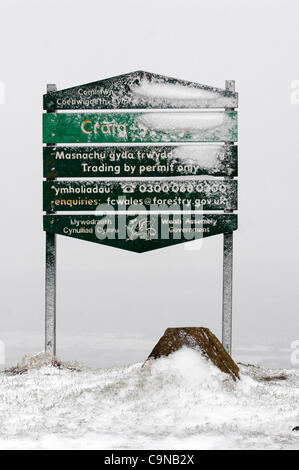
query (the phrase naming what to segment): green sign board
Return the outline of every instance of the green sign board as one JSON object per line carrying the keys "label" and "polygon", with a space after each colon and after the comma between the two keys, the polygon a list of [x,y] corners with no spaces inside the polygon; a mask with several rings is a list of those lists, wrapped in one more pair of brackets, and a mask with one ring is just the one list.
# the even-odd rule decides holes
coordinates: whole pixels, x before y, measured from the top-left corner
{"label": "green sign board", "polygon": [[212,214],[208,215],[196,214],[177,214],[173,215],[167,214],[148,214],[142,215],[118,215],[110,214],[102,216],[85,215],[44,215],[44,229],[49,233],[55,233],[92,242],[111,246],[117,248],[140,253],[199,239],[227,232],[231,232],[237,229],[237,214]]}
{"label": "green sign board", "polygon": [[43,114],[43,143],[142,143],[193,142],[237,142],[237,112],[213,111],[187,111],[165,112],[137,112],[75,113],[49,113]]}
{"label": "green sign board", "polygon": [[46,328],[45,350],[54,358],[56,354],[56,234],[139,253],[216,235],[223,234],[223,299],[222,318],[223,344],[227,351],[231,350],[233,232],[237,229],[238,219],[232,212],[238,208],[237,196],[238,182],[234,177],[238,176],[238,151],[235,143],[238,139],[238,98],[233,80],[226,80],[225,90],[141,71],[130,73],[57,91],[56,85],[48,85],[43,101],[43,144],[43,175],[47,180],[43,182],[44,229],[46,233]]}
{"label": "green sign board", "polygon": [[192,82],[163,76],[142,71],[134,72],[74,87],[44,94],[44,109],[50,111],[72,109],[135,109],[154,108],[158,109],[177,108],[187,108],[191,109],[202,108],[236,108],[238,104],[238,96],[235,92],[199,84]]}
{"label": "green sign board", "polygon": [[57,146],[43,148],[44,164],[44,178],[68,177],[151,177],[203,175],[222,176],[237,176],[237,146],[218,144],[196,144],[188,145],[159,146],[130,146],[126,145],[121,147],[110,146],[66,147]]}
{"label": "green sign board", "polygon": [[108,205],[110,210],[150,210],[180,211],[187,210],[237,210],[237,181],[216,179],[204,180],[174,179],[150,180],[139,181],[135,180],[125,181],[86,181],[82,180],[74,181],[47,181],[43,183],[44,193],[44,211],[79,211],[108,210],[98,205]]}

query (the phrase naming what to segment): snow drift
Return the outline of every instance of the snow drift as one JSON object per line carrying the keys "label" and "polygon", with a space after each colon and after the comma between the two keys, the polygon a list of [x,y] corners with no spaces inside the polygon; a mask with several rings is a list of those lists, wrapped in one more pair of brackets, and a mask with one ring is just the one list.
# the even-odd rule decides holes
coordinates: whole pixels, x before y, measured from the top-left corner
{"label": "snow drift", "polygon": [[[92,370],[86,368],[70,370],[41,363],[40,368],[35,366],[26,373],[19,375],[0,374],[0,449],[93,449],[223,449],[299,449],[299,434],[290,430],[299,423],[299,379],[297,371],[284,370],[285,380],[277,380],[282,377],[282,371],[269,371],[255,367],[241,367],[241,380],[236,382],[207,361],[196,351],[184,348],[165,358],[161,358],[142,368],[140,364],[119,368]],[[274,375],[274,380],[263,380],[265,374],[268,379]]]}

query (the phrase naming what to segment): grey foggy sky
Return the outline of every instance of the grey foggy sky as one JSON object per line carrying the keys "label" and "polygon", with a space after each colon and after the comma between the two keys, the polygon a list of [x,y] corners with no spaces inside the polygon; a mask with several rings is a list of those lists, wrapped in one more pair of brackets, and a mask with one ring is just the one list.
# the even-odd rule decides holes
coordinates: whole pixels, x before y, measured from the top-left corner
{"label": "grey foggy sky", "polygon": [[[95,1],[83,2],[76,0],[11,0],[0,5],[1,39],[0,80],[5,84],[5,103],[0,105],[1,177],[1,304],[0,331],[5,339],[9,334],[8,357],[18,348],[18,353],[35,352],[44,346],[44,233],[42,229],[42,96],[48,83],[55,83],[61,89],[137,70],[142,70],[223,88],[225,79],[235,79],[239,98],[239,228],[234,237],[234,337],[241,344],[279,342],[287,348],[292,340],[299,339],[298,310],[298,235],[299,105],[291,102],[291,82],[299,78],[298,54],[299,44],[299,3],[295,0],[209,0],[159,0]],[[185,251],[181,245],[140,255],[64,237],[58,237],[58,278],[57,305],[58,355],[65,341],[69,341],[68,356],[76,358],[81,336],[114,333],[121,335],[144,335],[147,350],[168,326],[209,326],[219,337],[221,331],[222,235],[206,239],[200,251]],[[126,352],[122,350],[114,356],[116,364]],[[38,339],[33,346],[30,342],[31,335]]]}

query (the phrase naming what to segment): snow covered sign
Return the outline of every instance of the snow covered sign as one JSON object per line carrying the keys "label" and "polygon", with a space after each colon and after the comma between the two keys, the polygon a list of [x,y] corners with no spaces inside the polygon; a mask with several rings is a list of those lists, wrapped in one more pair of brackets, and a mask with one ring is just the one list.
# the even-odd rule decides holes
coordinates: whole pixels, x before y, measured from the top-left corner
{"label": "snow covered sign", "polygon": [[132,146],[125,145],[121,147],[103,146],[75,147],[49,146],[43,148],[44,178],[72,177],[156,177],[208,175],[213,176],[237,176],[237,146],[233,145],[200,143],[189,145],[184,144],[156,146]]}
{"label": "snow covered sign", "polygon": [[49,113],[43,114],[43,143],[133,143],[182,142],[237,142],[237,111],[180,111],[173,112],[134,112],[78,113]]}
{"label": "snow covered sign", "polygon": [[126,181],[95,181],[91,180],[63,181],[45,181],[43,185],[44,193],[44,211],[99,211],[108,210],[106,206],[109,206],[109,210],[121,209],[128,210],[161,210],[166,211],[215,210],[237,210],[237,180],[189,180],[176,179],[170,180],[133,180]]}
{"label": "snow covered sign", "polygon": [[[238,98],[233,81],[226,81],[224,89],[217,88],[140,71],[57,91],[56,85],[48,85],[43,101],[43,156],[44,170],[43,194],[44,228],[46,235],[46,351],[55,356],[56,342],[56,234],[140,253],[223,233],[223,344],[229,353],[231,348],[233,232],[237,229],[237,215],[232,213],[238,208],[237,192],[238,160],[238,118],[237,114]],[[86,215],[87,210],[95,213]]]}
{"label": "snow covered sign", "polygon": [[45,110],[50,111],[73,109],[137,109],[154,108],[159,109],[182,108],[236,108],[238,104],[238,94],[232,91],[208,86],[142,71],[134,72],[90,83],[45,94],[43,102]]}

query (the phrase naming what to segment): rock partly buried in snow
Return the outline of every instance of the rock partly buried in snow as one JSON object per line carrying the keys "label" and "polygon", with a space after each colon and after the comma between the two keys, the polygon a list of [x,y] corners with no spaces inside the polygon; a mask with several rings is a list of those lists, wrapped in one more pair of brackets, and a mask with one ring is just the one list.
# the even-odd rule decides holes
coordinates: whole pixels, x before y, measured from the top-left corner
{"label": "rock partly buried in snow", "polygon": [[194,327],[185,327],[181,328],[167,328],[164,334],[154,348],[148,358],[147,361],[151,359],[156,359],[160,357],[167,356],[185,346],[200,351],[203,356],[212,361],[214,365],[218,367],[221,371],[230,375],[234,380],[239,379],[239,368],[217,338],[208,328]]}
{"label": "rock partly buried in snow", "polygon": [[52,359],[50,355],[46,353],[42,352],[30,357],[26,355],[17,365],[5,370],[6,373],[12,375],[20,375],[24,373],[28,372],[28,370],[39,369],[43,367],[52,365]]}
{"label": "rock partly buried in snow", "polygon": [[25,356],[17,365],[7,369],[6,368],[4,372],[9,375],[20,375],[25,373],[31,370],[40,369],[44,367],[48,367],[52,366],[61,369],[67,369],[73,371],[80,371],[79,364],[75,364],[73,365],[69,363],[64,363],[56,358],[57,357],[52,358],[50,354],[42,352],[32,356]]}

